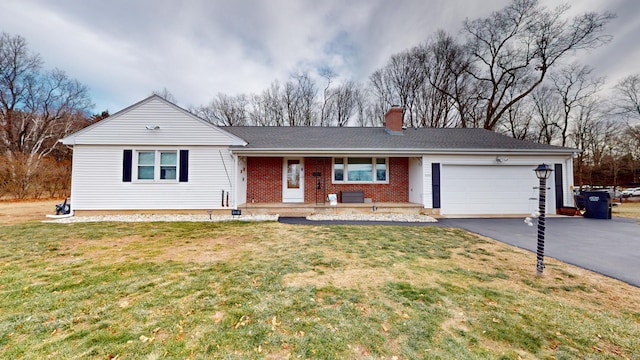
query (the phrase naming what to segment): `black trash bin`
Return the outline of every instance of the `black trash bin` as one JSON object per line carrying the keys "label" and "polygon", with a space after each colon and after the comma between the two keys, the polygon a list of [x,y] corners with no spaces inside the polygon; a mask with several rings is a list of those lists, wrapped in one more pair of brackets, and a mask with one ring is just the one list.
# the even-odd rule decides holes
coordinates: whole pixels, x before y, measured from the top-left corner
{"label": "black trash bin", "polygon": [[596,191],[591,192],[583,192],[585,209],[584,217],[590,218],[601,219],[612,219],[612,206],[610,194],[608,192]]}

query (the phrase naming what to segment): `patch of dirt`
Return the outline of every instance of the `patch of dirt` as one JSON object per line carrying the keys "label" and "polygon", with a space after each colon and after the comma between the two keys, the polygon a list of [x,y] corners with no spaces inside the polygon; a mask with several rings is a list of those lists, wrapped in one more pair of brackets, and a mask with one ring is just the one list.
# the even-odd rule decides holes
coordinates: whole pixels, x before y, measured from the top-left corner
{"label": "patch of dirt", "polygon": [[342,288],[378,287],[395,278],[387,269],[377,269],[365,268],[363,269],[342,269],[331,271],[324,271],[321,273],[314,271],[309,271],[302,273],[291,273],[284,276],[283,281],[287,286],[301,287],[310,285],[318,287],[332,286]]}
{"label": "patch of dirt", "polygon": [[177,240],[167,245],[159,244],[150,239],[135,235],[114,239],[102,239],[98,241],[93,240],[75,239],[65,240],[62,250],[67,260],[76,261],[80,258],[87,259],[100,264],[108,264],[125,262],[159,262],[172,261],[188,263],[205,263],[229,260],[240,256],[248,251],[258,251],[254,243],[250,245],[229,237],[211,238],[183,241],[185,240]]}
{"label": "patch of dirt", "polygon": [[299,273],[292,273],[286,274],[283,278],[283,282],[288,286],[300,287],[309,285],[319,287],[332,286],[342,288],[375,288],[383,286],[388,282],[395,282],[400,281],[407,282],[418,285],[422,285],[426,283],[434,283],[442,278],[434,273],[429,273],[429,279],[423,275],[417,276],[406,264],[397,264],[390,267],[370,268],[347,268],[333,269],[325,268]]}
{"label": "patch of dirt", "polygon": [[154,258],[158,261],[165,261],[169,260],[181,262],[189,262],[202,263],[222,261],[232,259],[240,256],[243,252],[252,250],[250,246],[236,238],[226,237],[211,238],[192,240],[185,242],[175,243],[170,246],[163,247],[163,251]]}
{"label": "patch of dirt", "polygon": [[134,244],[139,243],[144,240],[141,236],[129,236],[115,239],[103,239],[99,241],[82,239],[68,239],[63,242],[60,251],[64,255],[62,260],[75,261],[79,258],[93,261],[100,264],[120,263],[140,258],[139,254],[126,250]]}
{"label": "patch of dirt", "polygon": [[464,312],[461,308],[454,307],[449,302],[445,306],[449,313],[450,317],[446,319],[442,324],[441,322],[441,328],[451,334],[454,334],[454,330],[461,330],[467,332],[469,331],[467,324],[466,316]]}
{"label": "patch of dirt", "polygon": [[48,199],[46,200],[24,200],[16,201],[8,200],[0,201],[0,225],[10,225],[28,222],[45,220],[45,214],[55,214],[55,205],[62,203],[65,199]]}

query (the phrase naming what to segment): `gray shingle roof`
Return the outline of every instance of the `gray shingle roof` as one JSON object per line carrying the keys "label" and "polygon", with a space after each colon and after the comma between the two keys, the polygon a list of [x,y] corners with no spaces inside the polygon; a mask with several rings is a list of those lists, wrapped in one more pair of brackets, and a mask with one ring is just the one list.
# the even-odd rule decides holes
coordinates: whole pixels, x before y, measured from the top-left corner
{"label": "gray shingle roof", "polygon": [[572,153],[575,149],[557,146],[541,144],[519,140],[487,130],[472,128],[410,128],[403,131],[402,135],[396,135],[390,134],[382,127],[260,127],[223,127],[221,128],[243,139],[249,143],[240,149],[250,151],[308,151],[327,150],[338,151],[342,150],[403,151],[432,151],[436,152],[451,151],[510,151]]}

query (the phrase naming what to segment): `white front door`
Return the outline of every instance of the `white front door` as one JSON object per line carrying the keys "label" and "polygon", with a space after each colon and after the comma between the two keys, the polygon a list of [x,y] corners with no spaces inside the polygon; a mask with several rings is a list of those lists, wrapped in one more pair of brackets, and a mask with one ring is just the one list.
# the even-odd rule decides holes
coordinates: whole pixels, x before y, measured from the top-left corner
{"label": "white front door", "polygon": [[283,165],[283,202],[304,202],[304,187],[303,158],[284,158]]}

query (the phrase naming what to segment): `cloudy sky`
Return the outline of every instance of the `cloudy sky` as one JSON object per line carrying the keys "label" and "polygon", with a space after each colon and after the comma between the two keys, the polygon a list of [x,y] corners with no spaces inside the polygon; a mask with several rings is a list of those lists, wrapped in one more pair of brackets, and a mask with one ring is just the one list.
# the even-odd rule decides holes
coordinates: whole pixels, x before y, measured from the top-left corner
{"label": "cloudy sky", "polygon": [[[182,106],[207,104],[215,94],[259,93],[275,80],[286,81],[290,73],[297,70],[306,70],[312,73],[323,67],[330,67],[342,78],[366,82],[370,73],[384,65],[391,55],[426,41],[438,28],[456,34],[464,19],[483,17],[506,6],[507,0],[227,0],[0,0],[0,31],[23,36],[32,51],[40,54],[47,68],[59,68],[89,87],[95,105],[94,112],[108,110],[113,113],[146,97],[156,90],[168,89]],[[594,67],[597,75],[606,76],[609,86],[626,75],[640,72],[640,0],[571,0],[571,13],[611,11],[619,16],[606,29],[613,39],[606,47],[581,54],[581,61]],[[556,0],[543,0],[555,7]]]}

